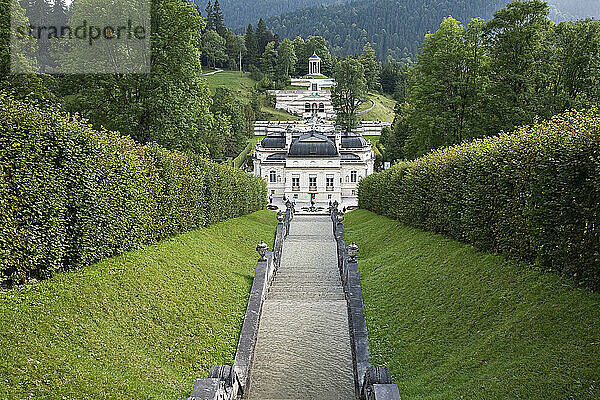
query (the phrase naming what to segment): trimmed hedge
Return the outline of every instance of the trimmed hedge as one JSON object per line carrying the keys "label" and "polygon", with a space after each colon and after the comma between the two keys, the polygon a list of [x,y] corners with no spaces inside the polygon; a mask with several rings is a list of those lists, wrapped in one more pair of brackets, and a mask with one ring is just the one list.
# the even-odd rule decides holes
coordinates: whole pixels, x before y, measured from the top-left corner
{"label": "trimmed hedge", "polygon": [[231,161],[231,165],[235,168],[241,168],[241,167],[248,157],[249,154],[254,150],[255,144],[255,143],[251,141],[251,142],[247,143],[246,147]]}
{"label": "trimmed hedge", "polygon": [[600,290],[600,116],[596,109],[589,112],[568,112],[539,125],[523,127],[511,134],[505,134],[435,151],[413,161],[401,163],[386,171],[364,178],[359,184],[359,207],[399,220],[409,225],[449,236],[487,250],[497,251],[519,261],[534,264],[544,269],[561,273],[595,290]]}
{"label": "trimmed hedge", "polygon": [[85,121],[55,111],[43,111],[31,105],[0,95],[0,255],[0,283],[11,285],[23,282],[30,278],[45,278],[58,271],[81,267],[120,253],[152,243],[175,234],[262,209],[266,204],[266,186],[263,180],[233,168],[208,161],[197,156],[164,149],[154,144],[143,146],[113,132],[93,130]]}

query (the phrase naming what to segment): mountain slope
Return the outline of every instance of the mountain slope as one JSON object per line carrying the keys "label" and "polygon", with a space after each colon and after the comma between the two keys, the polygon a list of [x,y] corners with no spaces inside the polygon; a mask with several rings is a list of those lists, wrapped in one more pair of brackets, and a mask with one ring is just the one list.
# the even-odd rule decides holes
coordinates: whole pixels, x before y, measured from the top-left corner
{"label": "mountain slope", "polygon": [[332,52],[337,55],[354,54],[359,52],[367,41],[371,42],[380,60],[391,54],[397,59],[414,54],[418,51],[425,33],[436,30],[444,17],[450,15],[462,21],[467,21],[475,17],[490,18],[493,12],[506,4],[506,0],[362,0],[340,5],[318,6],[271,18],[267,22],[268,27],[283,37],[318,35],[325,37],[330,43]]}
{"label": "mountain slope", "polygon": [[[295,11],[268,19],[267,24],[273,31],[283,37],[293,38],[298,35],[304,36],[317,35],[325,37],[328,41],[334,54],[338,55],[355,54],[360,52],[364,44],[369,40],[376,51],[378,58],[383,59],[390,54],[397,59],[415,54],[421,46],[424,35],[429,31],[436,31],[443,18],[450,15],[466,24],[473,18],[478,17],[490,19],[495,11],[505,6],[510,1],[504,0],[366,0],[358,1],[354,0],[344,4],[320,5]],[[576,0],[551,0],[551,17],[557,21],[590,16],[600,16],[600,0],[590,0],[583,2]]]}
{"label": "mountain slope", "polygon": [[[290,12],[300,9],[320,5],[327,5],[343,3],[346,0],[219,0],[220,7],[223,12],[225,23],[228,27],[235,28],[246,27],[249,22],[255,25],[260,18],[265,18]],[[208,0],[193,0],[199,7],[204,17],[205,11]],[[214,0],[210,1],[214,4]]]}
{"label": "mountain slope", "polygon": [[551,10],[553,19],[557,20],[559,18],[554,18],[554,15],[557,14],[570,19],[573,18],[584,18],[593,17],[597,18],[600,17],[600,0],[548,0]]}

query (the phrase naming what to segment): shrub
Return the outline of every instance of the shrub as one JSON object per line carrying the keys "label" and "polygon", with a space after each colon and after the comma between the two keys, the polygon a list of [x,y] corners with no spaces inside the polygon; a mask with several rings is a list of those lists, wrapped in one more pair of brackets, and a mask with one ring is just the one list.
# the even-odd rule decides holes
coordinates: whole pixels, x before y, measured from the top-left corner
{"label": "shrub", "polygon": [[519,261],[534,264],[544,269],[561,273],[596,290],[600,288],[600,117],[595,109],[589,112],[568,112],[539,125],[523,127],[511,134],[505,134],[435,151],[413,161],[403,162],[384,172],[367,177],[360,182],[359,191],[360,207],[397,219],[409,225],[447,235],[453,238],[473,244],[480,248],[499,252]]}
{"label": "shrub", "polygon": [[31,105],[0,94],[0,254],[0,282],[10,285],[23,282],[30,278],[45,278],[58,271],[81,267],[122,252],[152,243],[172,235],[261,209],[266,205],[266,187],[263,180],[233,168],[217,164],[194,155],[167,150],[155,144],[140,145],[113,132],[93,130],[86,122],[53,110],[43,111]]}

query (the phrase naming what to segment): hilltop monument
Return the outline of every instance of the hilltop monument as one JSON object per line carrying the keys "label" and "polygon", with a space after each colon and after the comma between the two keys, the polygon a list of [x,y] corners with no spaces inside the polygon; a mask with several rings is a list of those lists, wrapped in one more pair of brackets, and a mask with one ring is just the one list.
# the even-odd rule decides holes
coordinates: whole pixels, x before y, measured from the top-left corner
{"label": "hilltop monument", "polygon": [[309,59],[309,75],[321,75],[321,59],[315,52]]}

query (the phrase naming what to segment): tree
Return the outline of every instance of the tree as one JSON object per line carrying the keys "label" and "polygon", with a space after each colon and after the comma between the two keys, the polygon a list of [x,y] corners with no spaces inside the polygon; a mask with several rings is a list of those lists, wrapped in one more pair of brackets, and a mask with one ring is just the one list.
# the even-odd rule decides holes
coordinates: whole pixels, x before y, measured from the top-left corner
{"label": "tree", "polygon": [[245,36],[246,58],[245,63],[248,67],[252,66],[256,66],[258,60],[260,55],[259,50],[257,37],[253,30],[252,24],[249,24],[246,30]]}
{"label": "tree", "polygon": [[335,64],[333,76],[336,82],[336,86],[332,89],[331,94],[333,106],[337,113],[337,123],[344,129],[348,131],[356,127],[357,121],[356,115],[359,105],[366,99],[367,87],[364,75],[364,70],[362,64],[357,60],[353,58],[346,58]]}
{"label": "tree", "polygon": [[226,42],[226,47],[227,57],[229,61],[229,67],[232,69],[238,69],[242,72],[242,57],[246,52],[245,42],[243,36],[236,35],[231,29],[227,29],[224,38]]}
{"label": "tree", "polygon": [[266,47],[261,58],[261,69],[263,73],[273,76],[276,72],[278,60],[278,53],[275,47],[275,42],[269,42]]}
{"label": "tree", "polygon": [[383,93],[390,94],[394,94],[396,89],[400,74],[400,67],[397,61],[390,57],[389,57],[383,65],[381,70],[380,77],[381,88]]}
{"label": "tree", "polygon": [[533,123],[537,117],[536,94],[547,78],[550,54],[550,43],[548,39],[552,24],[548,17],[549,13],[548,4],[540,0],[526,0],[509,3],[504,9],[496,11],[494,18],[487,23],[486,28],[487,41],[491,58],[491,80],[492,84],[490,88],[492,125],[498,130],[512,131],[516,126]]}
{"label": "tree", "polygon": [[283,73],[288,76],[294,73],[294,68],[297,60],[296,55],[293,44],[290,40],[286,38],[280,44],[277,50],[278,54],[278,63],[283,69]]}
{"label": "tree", "polygon": [[215,28],[215,20],[214,16],[213,7],[211,1],[209,0],[205,10],[206,12],[206,16],[205,20],[206,24],[204,29],[208,31],[210,30],[214,30]]}
{"label": "tree", "polygon": [[482,88],[481,78],[483,61],[482,24],[481,20],[473,20],[467,31],[455,18],[447,17],[435,33],[426,35],[421,54],[418,58],[418,63],[410,72],[410,86],[407,101],[412,105],[410,113],[406,115],[411,131],[409,156],[416,156],[434,148],[460,143],[466,138],[481,136],[478,116],[481,108],[479,101]]}
{"label": "tree", "polygon": [[[207,30],[202,36],[202,48],[203,54],[205,54],[208,60],[212,60],[212,65],[215,69],[218,62],[222,62],[226,60],[227,56],[225,52],[226,48],[226,43],[225,39],[220,36],[216,31],[212,30]],[[210,61],[209,64],[210,67]]]}
{"label": "tree", "polygon": [[409,135],[410,128],[404,114],[401,110],[407,106],[406,104],[399,104],[397,108],[396,115],[393,123],[391,127],[383,127],[379,143],[384,147],[383,155],[385,160],[393,163],[406,158],[405,146]]}
{"label": "tree", "polygon": [[376,60],[375,52],[371,46],[371,45],[368,41],[363,48],[362,53],[359,57],[359,60],[362,65],[365,72],[365,77],[367,84],[369,90],[379,90],[381,86],[379,79],[380,69],[379,64]]}
{"label": "tree", "polygon": [[227,157],[233,157],[240,153],[250,135],[253,120],[248,119],[248,113],[244,108],[251,107],[243,104],[240,100],[236,99],[232,90],[227,88],[217,88],[213,97],[213,103],[211,107],[212,112],[228,116],[231,126],[231,130],[229,135],[225,136],[224,147],[224,155]]}
{"label": "tree", "polygon": [[298,35],[292,42],[294,48],[294,52],[296,56],[296,60],[295,65],[292,69],[294,70],[297,75],[304,75],[308,72],[308,67],[303,65],[303,63],[308,63],[307,59],[302,60],[305,54],[304,47],[305,49],[305,42],[303,38]]}
{"label": "tree", "polygon": [[548,87],[545,94],[545,104],[547,109],[545,113],[541,112],[546,119],[551,116],[573,108],[581,109],[588,108],[595,104],[600,104],[600,20],[587,19],[560,23],[554,29],[553,40],[554,48],[552,62],[552,72]]}
{"label": "tree", "polygon": [[[129,136],[142,143],[153,141],[167,148],[194,152],[200,154],[205,153],[213,130],[219,128],[220,121],[210,111],[210,92],[205,80],[201,76],[200,56],[197,44],[198,34],[205,24],[192,3],[178,0],[154,0],[152,4],[151,44],[152,48],[151,72],[142,74],[127,74],[123,73],[101,74],[69,75],[60,80],[61,92],[65,95],[62,101],[63,108],[69,112],[77,112],[86,118],[96,127],[102,126]],[[104,0],[79,0],[73,12],[72,22],[76,23],[104,5]],[[81,53],[91,46],[82,43],[82,47],[72,46],[61,61],[68,63],[82,61]]]}
{"label": "tree", "polygon": [[[33,27],[48,27],[52,25],[52,4],[47,0],[27,0],[24,2],[25,6],[25,12]],[[51,72],[52,67],[54,63],[53,59],[50,54],[50,44],[49,35],[42,31],[41,35],[36,35],[36,55],[38,70],[43,73]]]}
{"label": "tree", "polygon": [[256,29],[256,35],[258,43],[258,48],[259,56],[263,54],[268,43],[273,40],[273,35],[269,32],[263,19],[261,18],[258,23]]}
{"label": "tree", "polygon": [[[26,99],[38,102],[53,100],[52,93],[44,86],[44,80],[50,79],[35,74],[38,70],[36,62],[37,48],[36,40],[30,36],[15,38],[17,33],[11,30],[11,16],[13,25],[27,27],[30,23],[24,10],[17,0],[0,0],[0,91],[9,94],[18,99]],[[11,38],[15,39],[11,49]]]}
{"label": "tree", "polygon": [[215,0],[213,8],[213,14],[214,28],[217,33],[223,38],[227,30],[224,24],[224,20],[222,10],[221,12],[219,1]]}

